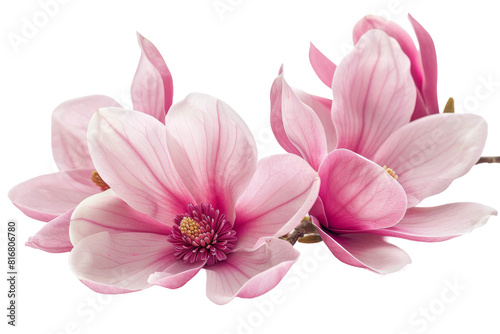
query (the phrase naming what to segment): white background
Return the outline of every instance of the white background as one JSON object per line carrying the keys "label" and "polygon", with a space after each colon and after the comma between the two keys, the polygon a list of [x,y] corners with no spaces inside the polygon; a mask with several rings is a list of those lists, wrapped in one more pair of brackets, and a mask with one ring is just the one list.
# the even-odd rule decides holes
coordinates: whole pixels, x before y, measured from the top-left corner
{"label": "white background", "polygon": [[[11,187],[31,177],[56,171],[50,148],[50,120],[52,109],[64,100],[91,94],[106,94],[127,105],[130,85],[140,55],[134,32],[139,31],[160,49],[173,75],[176,101],[195,91],[214,95],[230,104],[247,122],[257,138],[261,156],[283,152],[272,137],[269,127],[269,89],[280,65],[284,63],[289,83],[312,93],[328,97],[329,92],[315,76],[308,63],[309,40],[338,64],[351,42],[352,26],[367,13],[380,13],[411,30],[406,14],[410,12],[433,36],[438,51],[440,107],[452,95],[463,111],[478,114],[488,119],[490,133],[484,155],[500,155],[500,86],[493,87],[491,96],[476,99],[476,91],[487,92],[481,82],[482,78],[500,82],[500,22],[494,1],[430,1],[420,0],[312,1],[221,0],[233,7],[221,17],[213,7],[214,0],[178,1],[126,1],[68,0],[38,31],[16,50],[9,41],[8,34],[20,34],[25,19],[30,21],[43,10],[36,0],[2,2],[0,9],[1,172],[0,207],[3,234],[8,219],[16,219],[19,227],[19,268],[18,328],[6,326],[6,281],[0,284],[2,331],[8,327],[8,333],[219,333],[373,333],[377,334],[450,333],[499,333],[500,295],[500,230],[498,217],[492,218],[486,226],[466,236],[442,243],[429,244],[395,240],[413,258],[413,263],[399,273],[383,276],[342,264],[318,245],[298,245],[303,254],[298,265],[274,291],[254,300],[237,299],[224,306],[213,305],[205,296],[205,274],[201,273],[180,290],[169,290],[157,287],[133,294],[100,297],[78,282],[67,265],[67,254],[48,254],[22,245],[44,224],[26,217],[10,203],[6,194]],[[425,201],[424,206],[456,201],[477,201],[500,209],[500,165],[479,165],[441,194]],[[441,297],[451,283],[461,286],[456,293],[448,291],[445,303]],[[6,259],[5,235],[3,235],[0,259]],[[431,317],[427,320],[418,313],[430,308]]]}

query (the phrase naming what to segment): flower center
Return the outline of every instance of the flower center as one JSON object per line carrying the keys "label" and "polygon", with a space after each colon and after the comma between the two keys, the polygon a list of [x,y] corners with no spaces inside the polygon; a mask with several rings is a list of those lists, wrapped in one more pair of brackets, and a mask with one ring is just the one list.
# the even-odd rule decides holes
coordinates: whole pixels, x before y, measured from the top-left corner
{"label": "flower center", "polygon": [[398,177],[393,169],[389,168],[386,168],[388,167],[384,165],[383,167],[389,174],[391,176],[396,180],[398,179]]}
{"label": "flower center", "polygon": [[231,222],[226,219],[225,215],[214,209],[210,204],[203,203],[199,205],[190,204],[187,206],[188,212],[184,214],[178,215],[174,218],[174,224],[167,240],[176,246],[174,255],[177,259],[182,260],[186,263],[192,263],[200,261],[206,261],[207,266],[226,259],[228,254],[235,248],[237,239],[236,233],[232,228]]}
{"label": "flower center", "polygon": [[97,171],[93,171],[92,174],[91,178],[94,183],[99,187],[100,187],[102,191],[104,191],[111,188],[102,180],[102,179],[98,173]]}

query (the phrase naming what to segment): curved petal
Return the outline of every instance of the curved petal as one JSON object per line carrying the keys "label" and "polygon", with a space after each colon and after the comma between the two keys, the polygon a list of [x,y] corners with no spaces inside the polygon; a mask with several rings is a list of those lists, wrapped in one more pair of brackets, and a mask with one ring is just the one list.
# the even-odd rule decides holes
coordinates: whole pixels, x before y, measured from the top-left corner
{"label": "curved petal", "polygon": [[246,188],[256,169],[257,163],[256,143],[249,129],[240,117],[225,103],[210,96],[201,94],[190,94],[185,99],[172,107],[166,118],[166,126],[169,134],[168,145],[172,160],[184,183],[194,197],[197,203],[205,202],[211,204],[227,216],[230,221],[234,222],[234,209],[236,201]]}
{"label": "curved petal", "polygon": [[391,37],[395,39],[401,47],[402,51],[407,55],[411,62],[411,72],[416,85],[419,90],[422,88],[422,67],[420,55],[410,35],[401,27],[399,25],[380,16],[372,15],[367,15],[356,24],[353,30],[353,35],[354,45],[358,42],[362,35],[371,30],[374,29],[382,30]]}
{"label": "curved petal", "polygon": [[72,244],[75,245],[84,238],[90,235],[106,231],[111,233],[124,232],[140,232],[153,233],[163,235],[169,234],[171,230],[171,224],[163,224],[140,212],[132,208],[115,194],[111,189],[107,191],[97,194],[86,199],[79,204],[74,211],[71,217],[70,231],[69,236]]}
{"label": "curved petal", "polygon": [[308,106],[315,112],[319,119],[324,129],[326,137],[327,145],[327,152],[333,151],[337,146],[337,135],[335,127],[333,123],[331,115],[332,105],[332,100],[312,95],[297,89],[293,89],[299,99]]}
{"label": "curved petal", "polygon": [[69,237],[70,218],[74,210],[73,209],[54,219],[49,222],[33,236],[28,239],[26,246],[52,253],[58,253],[69,252],[73,247]]}
{"label": "curved petal", "polygon": [[376,231],[374,233],[382,235],[397,237],[416,241],[431,242],[444,241],[470,232],[476,228],[483,226],[491,216],[499,214],[496,210],[490,207],[476,203],[453,203],[435,207],[418,207],[409,209],[403,219],[396,225],[390,228]]}
{"label": "curved petal", "polygon": [[424,117],[429,115],[427,107],[424,100],[421,92],[417,90],[417,97],[415,107],[415,109],[412,116],[411,121],[413,121],[419,118]]}
{"label": "curved petal", "polygon": [[408,207],[413,207],[425,198],[441,192],[447,188],[453,180],[467,173],[476,163],[479,159],[485,143],[487,134],[487,125],[483,118],[476,115],[466,114],[439,114],[425,117],[410,123],[393,133],[380,148],[373,160],[380,165],[385,165],[393,169],[398,176],[398,180],[405,190],[408,198]]}
{"label": "curved petal", "polygon": [[318,174],[303,160],[296,156],[289,155],[277,155],[265,158],[259,161],[258,167],[247,189],[238,202],[236,208],[236,219],[234,227],[238,241],[237,248],[253,247],[261,237],[278,236],[286,234],[298,225],[307,213],[317,198],[320,184]]}
{"label": "curved petal", "polygon": [[86,280],[80,280],[81,282],[92,290],[99,293],[104,294],[122,294],[126,293],[135,292],[139,290],[131,290],[114,287],[109,285],[101,284],[94,282]]}
{"label": "curved petal", "polygon": [[348,150],[339,149],[332,152],[328,155],[320,166],[319,173],[321,180],[319,195],[323,203],[325,212],[328,222],[325,227],[337,231],[354,231],[371,230],[389,227],[395,225],[404,216],[406,209],[406,198],[404,190],[394,178],[381,167],[370,161]]}
{"label": "curved petal", "polygon": [[205,267],[207,274],[207,295],[210,300],[217,304],[226,304],[235,297],[248,298],[253,298],[262,295],[276,286],[299,257],[299,252],[291,246],[288,242],[275,238],[269,238],[256,249],[241,250],[231,253],[225,261],[220,262],[215,265]]}
{"label": "curved petal", "polygon": [[101,232],[86,237],[76,244],[70,254],[70,267],[79,279],[131,291],[141,290],[149,287],[148,278],[152,273],[163,270],[170,265],[177,261],[173,255],[175,246],[166,240],[166,236],[148,233],[115,233]]}
{"label": "curved petal", "polygon": [[158,285],[167,288],[172,289],[176,289],[181,287],[184,285],[200,271],[205,265],[207,261],[201,261],[193,263],[185,263],[181,261],[177,261],[161,272],[155,272],[149,277],[148,282],[153,285]]}
{"label": "curved petal", "polygon": [[314,216],[317,220],[318,222],[324,226],[328,226],[328,220],[324,207],[324,205],[322,200],[319,196],[310,210],[309,214],[310,216]]}
{"label": "curved petal", "polygon": [[137,34],[138,40],[141,50],[141,56],[137,70],[132,83],[131,92],[134,110],[141,111],[150,115],[163,122],[166,114],[172,104],[173,92],[173,83],[171,74],[164,60],[155,45],[138,33]]}
{"label": "curved petal", "polygon": [[275,101],[278,105],[271,109],[275,112],[279,109],[282,118],[284,133],[287,137],[292,145],[299,151],[298,155],[303,157],[313,168],[317,169],[327,152],[327,147],[325,130],[317,114],[297,97],[292,89],[287,83],[282,72],[275,81],[275,85],[281,87],[281,91],[277,93],[277,98]]}
{"label": "curved petal", "polygon": [[370,234],[359,233],[340,235],[335,234],[323,228],[313,216],[313,223],[317,226],[320,236],[335,257],[346,264],[357,267],[368,269],[380,274],[387,274],[401,270],[406,265],[411,263],[411,259],[406,252],[396,246],[386,242],[381,236]]}
{"label": "curved petal", "polygon": [[316,74],[325,85],[331,88],[332,84],[333,77],[336,69],[336,65],[332,62],[325,56],[310,42],[309,59],[312,67]]}
{"label": "curved petal", "polygon": [[93,169],[82,169],[80,170],[69,170],[56,173],[39,176],[19,184],[10,190],[8,195],[13,204],[21,210],[26,215],[34,219],[47,222],[54,219],[72,209],[84,199],[102,190],[91,180]]}
{"label": "curved petal", "polygon": [[281,147],[287,152],[301,156],[300,152],[290,140],[285,130],[283,120],[283,112],[282,110],[283,106],[282,99],[283,101],[282,95],[284,82],[282,74],[283,72],[283,65],[280,69],[278,77],[274,81],[272,85],[270,94],[271,104],[271,113],[270,117],[271,127],[274,135]]}
{"label": "curved petal", "polygon": [[75,99],[64,102],[53,111],[52,118],[52,150],[55,162],[57,166],[60,170],[75,169],[94,169],[87,144],[87,130],[91,117],[99,108],[108,107],[120,107],[120,104],[111,98],[99,95],[94,95]]}
{"label": "curved petal", "polygon": [[169,224],[177,214],[185,212],[187,205],[194,201],[175,169],[167,149],[167,139],[165,126],[157,120],[150,116],[140,112],[116,108],[106,108],[99,110],[92,119],[89,126],[88,134],[89,148],[97,170],[104,181],[112,188],[115,193],[132,207],[158,221]]}
{"label": "curved petal", "polygon": [[[428,32],[409,14],[408,15],[409,19],[415,31],[419,43],[420,51],[420,55],[422,66],[422,85],[421,89],[422,97],[425,103],[426,115],[436,114],[439,113],[438,99],[437,94],[437,59],[435,47],[432,39]],[[415,113],[414,113],[412,120],[413,120],[423,116]]]}
{"label": "curved petal", "polygon": [[339,148],[347,148],[370,159],[377,149],[392,132],[409,122],[415,106],[416,96],[415,86],[409,72],[410,62],[396,41],[380,30],[370,30],[361,37],[354,50],[344,58],[337,68],[332,87],[334,104],[332,110],[332,118],[337,130]]}

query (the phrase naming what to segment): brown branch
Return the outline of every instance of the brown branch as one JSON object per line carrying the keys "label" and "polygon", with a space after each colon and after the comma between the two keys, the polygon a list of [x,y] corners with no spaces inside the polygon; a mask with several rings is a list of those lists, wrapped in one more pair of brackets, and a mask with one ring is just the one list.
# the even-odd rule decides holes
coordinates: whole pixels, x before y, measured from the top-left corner
{"label": "brown branch", "polygon": [[322,242],[322,239],[320,235],[318,234],[312,233],[314,234],[307,234],[304,236],[298,239],[298,242],[301,243],[317,243]]}
{"label": "brown branch", "polygon": [[298,240],[306,235],[306,234],[317,233],[317,229],[316,228],[309,219],[308,217],[305,217],[299,225],[291,232],[286,235],[282,236],[281,239],[288,241],[292,245],[294,245]]}
{"label": "brown branch", "polygon": [[497,157],[481,157],[477,163],[475,164],[488,163],[500,163],[500,156],[495,156]]}

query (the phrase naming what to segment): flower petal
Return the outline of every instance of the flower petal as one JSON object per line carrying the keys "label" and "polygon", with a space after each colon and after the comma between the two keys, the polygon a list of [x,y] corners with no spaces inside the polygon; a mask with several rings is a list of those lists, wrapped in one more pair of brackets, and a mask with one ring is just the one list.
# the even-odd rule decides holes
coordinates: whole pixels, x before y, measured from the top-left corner
{"label": "flower petal", "polygon": [[52,150],[55,162],[60,170],[75,169],[84,169],[82,168],[94,169],[87,144],[87,130],[91,117],[99,108],[108,107],[120,107],[120,104],[111,98],[99,95],[94,95],[75,99],[67,101],[58,106],[53,112],[52,117]]}
{"label": "flower petal", "polygon": [[111,233],[124,232],[142,232],[166,235],[170,233],[171,229],[171,224],[163,224],[140,212],[132,208],[115,194],[112,190],[110,190],[97,194],[86,199],[79,204],[71,217],[70,234],[70,240],[74,246],[84,238],[90,235],[106,231]]}
{"label": "flower petal", "polygon": [[172,107],[166,118],[166,125],[169,135],[167,143],[174,164],[186,186],[190,191],[197,203],[205,202],[212,205],[226,215],[230,221],[234,222],[234,209],[236,200],[240,197],[250,181],[256,169],[257,161],[256,143],[249,129],[240,117],[225,103],[207,95],[199,94],[190,94],[185,99]]}
{"label": "flower petal", "polygon": [[[409,19],[415,31],[419,44],[421,61],[422,63],[422,87],[421,89],[422,97],[425,103],[427,115],[435,114],[439,113],[438,99],[437,94],[437,59],[435,47],[432,39],[428,32],[409,14],[408,15]],[[422,117],[422,115],[414,114],[412,120]]]}
{"label": "flower petal", "polygon": [[378,230],[373,232],[382,235],[398,237],[411,240],[427,242],[434,242],[447,240],[470,232],[476,228],[483,226],[491,216],[499,214],[496,210],[490,207],[476,203],[453,203],[435,207],[418,207],[409,209],[403,219],[396,225],[387,229]]}
{"label": "flower petal", "polygon": [[411,262],[410,258],[406,252],[396,246],[386,242],[383,237],[371,234],[358,233],[339,235],[333,233],[323,228],[313,216],[313,223],[317,226],[320,236],[332,253],[336,257],[341,261],[352,266],[368,269],[380,274],[387,274],[398,271]]}
{"label": "flower petal", "polygon": [[483,118],[476,115],[466,114],[437,114],[422,118],[410,123],[393,133],[380,148],[373,160],[381,165],[385,165],[393,169],[398,176],[398,180],[405,190],[408,198],[408,207],[413,207],[425,198],[441,192],[447,188],[453,180],[467,173],[476,163],[480,157],[487,137],[487,125]]}
{"label": "flower petal", "polygon": [[157,285],[167,288],[172,289],[176,289],[181,287],[184,285],[200,271],[205,265],[207,261],[201,261],[193,263],[185,263],[182,261],[177,261],[161,272],[156,272],[149,277],[148,281],[150,284]]}
{"label": "flower petal", "polygon": [[332,110],[332,118],[337,130],[338,148],[347,148],[370,159],[377,149],[391,133],[403,125],[409,122],[415,106],[416,96],[415,86],[409,72],[410,62],[396,41],[380,30],[370,30],[361,37],[354,50],[344,58],[337,68],[332,87],[334,104]]}
{"label": "flower petal", "polygon": [[296,156],[288,154],[286,155],[277,155],[265,158],[259,161],[258,167],[247,189],[238,202],[236,208],[236,219],[234,227],[238,241],[237,248],[253,247],[261,237],[280,236],[289,232],[298,225],[307,213],[317,198],[320,183],[317,173],[302,159]]}
{"label": "flower petal", "polygon": [[164,60],[155,45],[138,33],[137,35],[139,44],[141,49],[141,56],[135,76],[132,83],[131,92],[134,110],[141,111],[150,115],[163,122],[166,114],[172,104],[173,92],[173,83],[171,74]]}
{"label": "flower petal", "polygon": [[284,80],[282,75],[283,71],[283,65],[280,69],[278,77],[274,81],[272,85],[270,94],[271,104],[271,116],[270,120],[273,133],[278,142],[284,150],[290,153],[302,156],[300,152],[290,140],[285,130],[284,126],[283,117],[283,113],[282,109],[283,107],[282,94],[284,87]]}
{"label": "flower petal", "polygon": [[[298,155],[303,157],[313,168],[317,169],[327,152],[327,147],[325,130],[317,114],[308,106],[299,99],[291,88],[284,79],[282,72],[275,81],[273,85],[276,88],[281,86],[281,91],[277,92],[273,90],[277,95],[274,101],[279,104],[271,108],[273,112],[281,111],[284,132],[290,142],[298,151]],[[272,119],[279,117],[271,115]]]}
{"label": "flower petal", "polygon": [[177,214],[185,212],[187,205],[194,201],[175,169],[167,149],[166,129],[162,123],[150,116],[140,112],[116,108],[101,109],[91,120],[88,132],[89,148],[97,170],[102,178],[113,190],[122,199],[133,208],[162,223],[169,224]]}
{"label": "flower petal", "polygon": [[403,52],[407,55],[411,62],[411,72],[417,88],[420,90],[422,86],[422,67],[420,55],[410,35],[399,25],[380,16],[372,15],[367,15],[356,24],[353,31],[353,36],[354,44],[358,43],[359,39],[367,32],[373,29],[381,30],[397,41]]}
{"label": "flower petal", "polygon": [[421,92],[417,90],[417,97],[415,107],[415,109],[412,116],[411,121],[413,121],[419,118],[430,115],[429,114],[424,99]]}
{"label": "flower petal", "polygon": [[404,216],[406,209],[406,198],[404,190],[395,179],[381,167],[370,161],[348,150],[339,149],[330,153],[320,166],[319,173],[321,180],[319,195],[323,203],[328,222],[325,227],[337,231],[354,231],[378,229],[393,226]]}
{"label": "flower petal", "polygon": [[337,147],[337,135],[335,127],[333,123],[331,115],[332,105],[332,100],[308,94],[308,93],[295,89],[294,91],[299,99],[313,110],[319,118],[323,127],[325,131],[326,138],[327,144],[327,152],[331,152],[333,150]]}
{"label": "flower petal", "polygon": [[49,222],[33,236],[28,239],[26,246],[52,253],[58,253],[69,252],[73,247],[69,237],[69,229],[71,216],[74,210],[72,209],[64,214],[54,219]]}
{"label": "flower petal", "polygon": [[69,170],[56,173],[39,176],[19,184],[10,190],[9,197],[13,204],[21,210],[26,215],[34,219],[47,222],[54,219],[72,209],[85,198],[101,191],[99,187],[91,180],[93,169],[81,169],[79,170]]}
{"label": "flower petal", "polygon": [[310,42],[309,59],[312,67],[316,74],[325,85],[331,88],[332,84],[333,77],[336,69],[336,65],[332,62],[325,56]]}
{"label": "flower petal", "polygon": [[205,268],[207,273],[207,295],[210,300],[217,304],[226,304],[235,297],[248,298],[253,298],[262,295],[276,286],[281,280],[293,264],[298,258],[299,252],[291,246],[288,242],[275,238],[269,238],[256,249],[239,250],[230,254],[226,260]]}
{"label": "flower petal", "polygon": [[101,284],[86,280],[80,280],[81,282],[92,290],[99,293],[104,294],[122,294],[126,293],[135,292],[139,290],[131,290],[114,287],[109,285]]}
{"label": "flower petal", "polygon": [[146,281],[152,273],[163,270],[170,265],[177,261],[174,256],[174,245],[167,241],[165,236],[151,233],[133,233],[129,232],[119,233],[100,232],[86,237],[76,244],[70,254],[70,266],[79,279],[122,289],[134,291],[145,289],[151,285]]}

